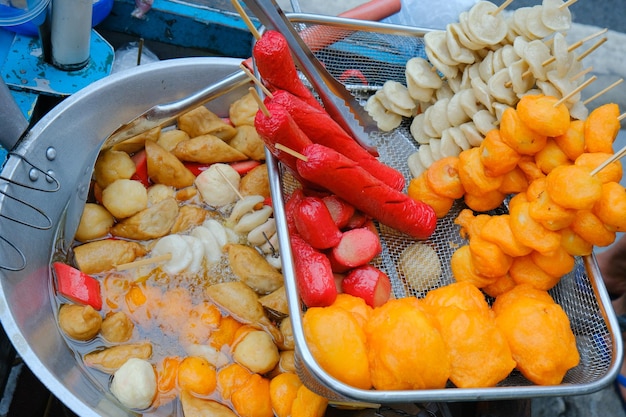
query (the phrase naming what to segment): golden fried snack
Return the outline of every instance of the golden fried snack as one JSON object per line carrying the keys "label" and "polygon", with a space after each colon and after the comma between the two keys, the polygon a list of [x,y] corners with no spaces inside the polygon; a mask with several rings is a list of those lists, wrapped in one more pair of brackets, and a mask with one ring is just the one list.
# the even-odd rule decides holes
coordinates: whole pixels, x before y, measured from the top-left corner
{"label": "golden fried snack", "polygon": [[258,104],[254,97],[250,92],[230,104],[229,109],[229,118],[231,123],[236,127],[244,125],[254,126],[254,119],[259,108]]}
{"label": "golden fried snack", "polygon": [[174,223],[171,228],[170,233],[178,233],[186,231],[195,226],[201,225],[208,216],[210,212],[201,207],[193,205],[184,205],[179,208],[178,214]]}
{"label": "golden fried snack", "polygon": [[[609,153],[599,152],[591,153],[587,152],[582,154],[574,161],[575,165],[587,168],[592,171],[603,163],[613,155]],[[619,160],[613,162],[595,174],[594,176],[599,179],[602,183],[611,182],[620,182],[623,174],[623,170],[621,162]]]}
{"label": "golden fried snack", "polygon": [[426,178],[431,189],[436,193],[446,198],[457,199],[462,197],[465,192],[458,173],[459,165],[459,158],[455,156],[450,156],[439,159],[430,166],[426,172]]}
{"label": "golden fried snack", "polygon": [[504,293],[510,290],[517,285],[510,275],[511,274],[507,274],[497,279],[492,283],[480,289],[486,294],[491,297],[495,298]]}
{"label": "golden fried snack", "polygon": [[109,312],[102,322],[100,333],[105,340],[112,343],[122,343],[128,341],[132,336],[134,328],[134,324],[124,312],[120,311],[116,312]]}
{"label": "golden fried snack", "polygon": [[557,231],[570,225],[574,219],[575,215],[575,210],[565,208],[557,204],[551,199],[549,194],[546,190],[546,186],[547,182],[545,178],[541,178],[532,182],[527,190],[526,195],[529,201],[529,213],[532,219],[538,222],[548,230]]}
{"label": "golden fried snack", "polygon": [[152,344],[148,342],[137,343],[113,346],[100,350],[87,353],[83,358],[85,365],[101,370],[103,372],[112,374],[124,364],[129,358],[149,359],[152,354]]}
{"label": "golden fried snack", "polygon": [[482,228],[480,232],[480,237],[485,240],[495,244],[506,254],[514,257],[528,255],[533,250],[519,242],[512,231],[510,221],[510,214],[504,214],[496,216],[491,216]]}
{"label": "golden fried snack", "polygon": [[483,294],[477,287],[467,282],[458,282],[443,286],[429,292],[424,298],[425,305],[432,311],[442,308],[453,306],[466,310],[475,310],[486,316],[491,316],[492,314]]}
{"label": "golden fried snack", "polygon": [[503,202],[506,196],[507,195],[498,190],[493,190],[481,195],[476,195],[468,193],[464,194],[464,201],[467,206],[472,209],[479,212],[484,212],[492,210],[498,208]]}
{"label": "golden fried snack", "polygon": [[521,373],[532,382],[539,385],[557,385],[561,383],[567,371],[577,365],[581,359],[576,346],[576,339],[570,327],[569,319],[561,307],[553,301],[547,292],[533,289],[523,284],[496,298],[493,309],[496,314],[496,323],[503,333],[509,344],[514,358]]}
{"label": "golden fried snack", "polygon": [[435,389],[445,387],[451,371],[449,357],[445,343],[441,335],[429,318],[419,300],[413,297],[407,297],[389,301],[373,311],[370,319],[365,326],[372,383],[375,388],[381,390],[396,390]]}
{"label": "golden fried snack", "polygon": [[585,150],[588,152],[600,152],[613,154],[613,143],[621,127],[619,119],[620,114],[618,105],[614,103],[606,103],[592,110],[585,121],[584,129],[585,143]]}
{"label": "golden fried snack", "polygon": [[472,256],[470,250],[469,245],[463,245],[456,250],[451,257],[450,262],[451,271],[455,280],[458,282],[468,282],[477,287],[482,288],[494,283],[496,279],[485,277],[477,273],[473,265]]}
{"label": "golden fried snack", "polygon": [[481,161],[481,153],[480,148],[475,147],[462,152],[459,156],[459,168],[458,170],[462,185],[467,193],[475,195],[483,195],[499,188],[503,180],[502,176],[491,177],[485,172],[485,168]]}
{"label": "golden fried snack", "polygon": [[178,143],[172,152],[174,156],[182,161],[195,162],[205,164],[233,162],[249,159],[245,154],[231,146],[223,140],[212,134],[204,134]]}
{"label": "golden fried snack", "polygon": [[594,176],[590,176],[590,169],[576,165],[568,165],[555,168],[546,178],[546,189],[549,194],[551,199],[557,204],[563,207],[579,210],[592,208],[594,203],[600,198],[602,190],[602,184],[600,180]]}
{"label": "golden fried snack", "polygon": [[484,166],[486,174],[493,176],[497,176],[505,174],[509,172],[515,168],[520,158],[520,154],[504,142],[498,129],[493,129],[487,133],[480,146],[480,159]]}
{"label": "golden fried snack", "polygon": [[473,236],[469,242],[469,246],[472,257],[472,264],[476,272],[480,275],[488,278],[495,279],[507,274],[514,259],[502,251],[499,246],[477,236]]}
{"label": "golden fried snack", "polygon": [[561,245],[570,255],[575,256],[583,256],[590,255],[593,250],[593,245],[577,234],[568,226],[560,231],[561,237]]}
{"label": "golden fried snack", "polygon": [[584,126],[584,121],[580,120],[572,120],[567,131],[563,134],[553,138],[555,142],[570,160],[573,161],[584,152],[585,145]]}
{"label": "golden fried snack", "polygon": [[237,132],[235,136],[227,142],[233,148],[244,154],[251,159],[259,161],[265,160],[265,146],[263,141],[258,134],[254,126],[248,125],[237,126]]}
{"label": "golden fried snack", "polygon": [[595,246],[604,247],[609,245],[614,242],[616,236],[614,231],[608,229],[604,223],[590,210],[577,210],[574,220],[570,226],[571,230],[586,241]]}
{"label": "golden fried snack", "polygon": [[407,191],[408,196],[417,201],[423,202],[431,206],[434,210],[437,217],[441,218],[445,217],[451,208],[454,202],[454,199],[437,194],[430,186],[427,179],[427,171],[424,171],[420,176],[413,178],[409,183]]}
{"label": "golden fried snack", "polygon": [[522,244],[543,253],[553,251],[560,245],[561,237],[559,233],[547,229],[531,217],[529,211],[529,203],[524,194],[518,194],[511,199],[510,208],[510,219],[511,229],[517,240]]}
{"label": "golden fried snack", "polygon": [[175,148],[177,144],[186,140],[191,139],[187,132],[185,132],[179,129],[170,129],[172,130],[162,131],[160,134],[156,142],[160,146],[164,149],[170,152]]}
{"label": "golden fried snack", "polygon": [[236,133],[236,129],[231,125],[225,122],[214,113],[203,106],[200,106],[180,116],[177,121],[178,128],[188,133],[191,138],[202,135],[211,134],[225,140],[230,140]]}
{"label": "golden fried snack", "polygon": [[562,103],[556,105],[559,100],[556,97],[543,95],[532,95],[528,94],[521,97],[516,106],[518,116],[522,123],[532,130],[543,136],[552,137],[562,135],[566,133],[570,124],[570,116],[568,108]]}
{"label": "golden fried snack", "polygon": [[535,264],[551,276],[561,277],[572,271],[575,265],[575,258],[567,252],[564,247],[561,246],[555,251],[547,253],[541,253],[534,251],[530,255]]}
{"label": "golden fried snack", "polygon": [[538,167],[543,173],[547,174],[553,170],[554,168],[558,166],[571,164],[572,162],[552,138],[548,138],[546,144],[542,150],[535,154],[535,161]]}
{"label": "golden fried snack", "polygon": [[602,185],[602,194],[600,198],[593,207],[593,212],[605,225],[610,230],[620,232],[626,231],[626,192],[621,184],[614,182],[608,182]]}
{"label": "golden fried snack", "polygon": [[547,136],[538,133],[530,129],[530,127],[523,122],[514,108],[510,107],[503,112],[500,123],[500,133],[503,141],[517,152],[524,155],[533,155],[540,151],[544,147],[547,140]]}
{"label": "golden fried snack", "polygon": [[75,235],[75,239],[81,242],[102,238],[109,232],[110,227],[114,224],[115,220],[113,216],[101,205],[94,203],[86,203],[81,216],[80,222]]}
{"label": "golden fried snack", "polygon": [[239,186],[239,191],[243,196],[258,195],[265,197],[270,197],[270,190],[268,173],[266,164],[261,164],[251,170],[241,178]]}
{"label": "golden fried snack", "polygon": [[146,249],[138,243],[124,240],[112,239],[107,239],[89,242],[74,248],[74,259],[79,269],[86,274],[95,274],[113,269],[117,265],[132,262],[137,258],[146,254]]}
{"label": "golden fried snack", "polygon": [[[484,298],[478,289],[469,284],[459,283],[454,283],[447,286],[431,291],[424,300],[434,318],[436,326],[441,334],[450,356],[451,364],[450,380],[459,388],[482,387],[489,387],[494,386],[509,375],[516,365],[507,342],[495,321]],[[458,289],[459,293],[454,303],[438,300],[438,292],[442,290],[447,293]],[[476,296],[471,294],[467,286],[472,287],[482,299],[480,305],[475,305]],[[464,301],[465,296],[470,298],[469,302]],[[450,296],[446,294],[444,298],[448,300]]]}
{"label": "golden fried snack", "polygon": [[530,254],[522,257],[515,257],[509,271],[510,276],[517,285],[526,284],[531,286],[539,290],[549,290],[557,284],[561,277],[559,276],[552,276],[536,265]]}
{"label": "golden fried snack", "polygon": [[98,185],[103,189],[118,179],[130,179],[136,170],[135,164],[131,158],[126,152],[116,151],[110,149],[99,156],[94,167],[94,177]]}
{"label": "golden fried snack", "polygon": [[195,176],[184,166],[182,162],[171,153],[167,151],[153,141],[147,141],[145,147],[147,162],[147,169],[148,175],[153,182],[171,186],[175,188],[184,188],[194,184]]}
{"label": "golden fried snack", "polygon": [[271,266],[267,260],[255,249],[247,245],[235,244],[229,244],[223,249],[227,252],[230,266],[234,273],[240,280],[254,290],[258,294],[268,294],[280,288],[283,284],[283,276],[278,270]]}
{"label": "golden fried snack", "polygon": [[[129,239],[142,240],[147,240],[162,237],[169,233],[177,218],[179,211],[178,202],[173,198],[167,198],[118,223],[111,228],[111,234],[115,236]],[[124,263],[120,261],[118,264]]]}
{"label": "golden fried snack", "polygon": [[461,226],[460,233],[461,237],[468,239],[470,239],[475,236],[480,236],[482,230],[485,224],[489,221],[490,217],[489,215],[483,214],[474,215],[473,211],[468,209],[463,209],[457,216],[454,223]]}
{"label": "golden fried snack", "polygon": [[161,127],[155,127],[145,132],[130,138],[124,141],[113,146],[111,149],[117,151],[122,151],[131,154],[141,151],[145,147],[145,143],[148,141],[156,142],[159,136],[161,131]]}
{"label": "golden fried snack", "polygon": [[90,340],[96,336],[99,332],[103,321],[101,316],[91,305],[63,304],[59,310],[58,321],[60,329],[69,337],[76,340],[85,341]]}
{"label": "golden fried snack", "polygon": [[524,155],[519,159],[518,165],[519,169],[523,172],[526,178],[529,183],[541,178],[544,178],[546,174],[540,169],[534,157],[529,155]]}
{"label": "golden fried snack", "polygon": [[523,170],[517,165],[515,168],[507,173],[503,174],[503,180],[501,185],[498,190],[499,191],[504,194],[516,194],[524,191],[527,189],[529,182]]}
{"label": "golden fried snack", "polygon": [[228,407],[219,403],[219,402],[207,399],[203,399],[195,396],[187,390],[183,390],[180,394],[180,399],[184,415],[187,417],[202,417],[206,416],[223,417],[236,417],[237,415]]}

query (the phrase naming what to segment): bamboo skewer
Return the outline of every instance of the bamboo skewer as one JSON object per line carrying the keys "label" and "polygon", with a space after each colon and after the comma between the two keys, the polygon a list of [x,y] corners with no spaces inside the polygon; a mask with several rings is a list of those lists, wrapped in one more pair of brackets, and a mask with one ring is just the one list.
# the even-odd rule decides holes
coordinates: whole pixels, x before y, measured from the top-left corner
{"label": "bamboo skewer", "polygon": [[233,5],[254,37],[257,40],[261,38],[261,35],[256,28],[248,16],[243,8],[240,4],[238,0],[231,0],[232,5]]}
{"label": "bamboo skewer", "polygon": [[577,93],[581,91],[597,79],[598,78],[594,75],[576,88],[569,92],[568,94],[564,96],[554,104],[554,108],[558,106],[564,102]]}
{"label": "bamboo skewer", "polygon": [[514,0],[506,0],[494,11],[490,13],[493,17],[494,16],[498,14],[511,4]]}
{"label": "bamboo skewer", "polygon": [[249,90],[253,97],[257,103],[260,109],[266,117],[271,118],[271,114],[263,101],[256,90],[252,87],[250,87]]}
{"label": "bamboo skewer", "polygon": [[230,181],[226,176],[219,166],[216,165],[215,168],[218,173],[224,180],[227,184],[230,187],[240,200],[244,198],[242,194],[239,191]]}
{"label": "bamboo skewer", "polygon": [[568,7],[572,5],[578,1],[579,0],[569,0],[559,6],[558,8],[561,9]]}
{"label": "bamboo skewer", "polygon": [[116,271],[123,271],[128,270],[147,265],[164,262],[168,261],[172,259],[172,253],[164,253],[164,254],[153,257],[146,258],[135,261],[122,264],[116,266]]}
{"label": "bamboo skewer", "polygon": [[624,81],[623,79],[620,79],[605,88],[592,96],[583,101],[583,104],[587,105],[590,102],[594,100],[607,92]]}
{"label": "bamboo skewer", "polygon": [[241,64],[240,67],[253,82],[262,90],[265,95],[271,99],[273,96],[272,94],[254,74],[243,64]]}
{"label": "bamboo skewer", "polygon": [[309,159],[304,155],[298,152],[279,143],[275,144],[275,148],[279,150],[289,154],[305,162]]}
{"label": "bamboo skewer", "polygon": [[575,81],[579,78],[585,75],[593,70],[593,67],[589,67],[585,69],[576,74],[570,78],[570,81]]}
{"label": "bamboo skewer", "polygon": [[594,51],[609,39],[605,37],[600,40],[595,44],[576,58],[579,61],[581,61]]}
{"label": "bamboo skewer", "polygon": [[[622,148],[622,149],[606,160],[592,171],[590,174],[592,176],[596,174],[607,166],[625,156],[626,156],[626,146]],[[621,117],[626,115],[626,114],[623,115],[619,117]]]}

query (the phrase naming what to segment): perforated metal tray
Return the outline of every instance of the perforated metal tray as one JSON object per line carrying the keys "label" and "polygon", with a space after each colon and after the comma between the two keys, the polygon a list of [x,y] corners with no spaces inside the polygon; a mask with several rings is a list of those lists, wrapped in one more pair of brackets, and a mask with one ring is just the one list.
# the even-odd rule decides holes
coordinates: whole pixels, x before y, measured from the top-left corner
{"label": "perforated metal tray", "polygon": [[[596,391],[611,383],[617,374],[621,362],[622,344],[616,319],[593,255],[576,259],[575,269],[561,280],[550,292],[569,317],[581,358],[579,365],[568,372],[560,386],[538,386],[531,383],[515,370],[496,387],[463,389],[450,386],[443,389],[387,391],[357,389],[342,383],[329,375],[317,364],[308,347],[303,333],[301,316],[304,310],[296,286],[284,210],[284,200],[300,184],[274,159],[268,154],[271,186],[283,263],[283,268],[296,345],[296,360],[300,377],[309,388],[333,401],[342,402],[390,403],[413,402],[517,399],[535,397],[585,394]],[[405,83],[405,62],[413,56],[425,56],[423,46],[423,29],[302,14],[289,14],[289,18],[296,28],[305,35],[308,44],[329,71],[363,101],[381,87],[387,79]],[[464,205],[457,201],[447,217],[439,220],[436,231],[426,243],[435,247],[442,266],[441,275],[430,283],[429,290],[454,282],[449,261],[456,248],[465,243],[453,221]],[[405,284],[397,268],[399,255],[413,240],[383,225],[378,225],[384,249],[376,264],[391,277],[393,293],[396,298],[412,296],[423,297],[426,291],[416,292]],[[372,133],[372,138],[379,151],[381,160],[400,171],[410,179],[406,158],[420,146],[412,139],[406,122],[390,133]]]}

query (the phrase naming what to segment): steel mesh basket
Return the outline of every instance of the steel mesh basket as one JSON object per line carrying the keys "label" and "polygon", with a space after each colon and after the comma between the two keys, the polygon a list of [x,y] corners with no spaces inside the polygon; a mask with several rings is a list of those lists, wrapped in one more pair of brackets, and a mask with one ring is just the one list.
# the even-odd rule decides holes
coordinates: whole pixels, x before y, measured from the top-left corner
{"label": "steel mesh basket", "polygon": [[[575,269],[561,280],[549,293],[569,316],[581,359],[579,365],[569,371],[559,386],[536,386],[515,370],[495,388],[457,388],[451,385],[443,389],[389,391],[357,389],[342,383],[329,375],[317,364],[306,344],[302,327],[301,313],[305,310],[297,292],[284,210],[284,200],[300,184],[268,153],[270,179],[283,261],[283,267],[296,347],[296,363],[301,380],[312,390],[336,402],[387,403],[516,399],[534,397],[584,394],[596,391],[611,383],[619,369],[622,346],[616,319],[593,255],[576,259]],[[347,86],[353,94],[363,102],[389,79],[405,83],[405,62],[413,56],[424,56],[423,29],[302,14],[288,14],[289,18],[318,58],[333,75]],[[403,250],[416,241],[383,225],[378,225],[383,248],[382,253],[374,262],[391,278],[393,295],[397,298],[411,296],[423,297],[427,291],[454,282],[449,261],[456,248],[467,242],[461,237],[454,219],[465,206],[462,202],[456,202],[447,217],[439,220],[435,233],[424,243],[435,249],[440,261],[441,273],[435,275],[418,290],[407,284],[398,266],[398,260]],[[390,133],[375,132],[370,136],[379,151],[381,161],[397,169],[410,179],[406,158],[420,147],[412,138],[406,122]],[[505,205],[497,210],[507,211]]]}

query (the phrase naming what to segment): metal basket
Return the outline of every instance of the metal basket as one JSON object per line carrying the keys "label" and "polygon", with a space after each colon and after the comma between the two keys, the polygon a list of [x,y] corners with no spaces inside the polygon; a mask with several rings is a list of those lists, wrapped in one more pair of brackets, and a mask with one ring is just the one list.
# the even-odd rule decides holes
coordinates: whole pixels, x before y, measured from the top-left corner
{"label": "metal basket", "polygon": [[[443,389],[386,391],[356,389],[333,378],[318,365],[307,346],[303,331],[301,314],[304,310],[296,286],[283,200],[300,184],[268,153],[268,164],[283,263],[283,268],[296,346],[296,361],[300,378],[312,390],[336,402],[360,402],[377,404],[516,399],[536,397],[586,394],[599,390],[612,382],[619,369],[622,352],[622,343],[616,319],[593,255],[577,259],[574,271],[563,277],[550,294],[568,315],[581,357],[580,364],[568,372],[560,386],[536,386],[515,370],[497,386],[489,388],[456,388],[451,385]],[[329,71],[363,101],[387,80],[405,81],[405,62],[413,56],[424,56],[423,29],[302,14],[289,14],[288,17]],[[430,283],[429,290],[454,282],[449,261],[456,248],[467,242],[462,239],[454,220],[464,205],[457,201],[447,217],[439,220],[436,231],[426,243],[434,247],[441,261],[442,274]],[[426,291],[416,292],[407,286],[397,268],[399,255],[413,240],[383,225],[378,225],[384,251],[376,261],[377,265],[390,276],[394,297],[424,296]],[[413,140],[406,123],[391,132],[371,134],[379,151],[381,161],[397,169],[408,178],[407,157],[420,146]]]}

